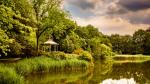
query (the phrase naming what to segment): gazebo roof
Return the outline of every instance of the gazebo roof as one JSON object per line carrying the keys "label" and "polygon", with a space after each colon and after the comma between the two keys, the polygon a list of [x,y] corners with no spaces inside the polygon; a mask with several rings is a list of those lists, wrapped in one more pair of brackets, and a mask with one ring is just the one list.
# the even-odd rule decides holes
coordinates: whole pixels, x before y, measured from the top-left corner
{"label": "gazebo roof", "polygon": [[44,42],[44,44],[51,45],[59,45],[59,44],[55,42],[51,39],[47,40],[49,41]]}

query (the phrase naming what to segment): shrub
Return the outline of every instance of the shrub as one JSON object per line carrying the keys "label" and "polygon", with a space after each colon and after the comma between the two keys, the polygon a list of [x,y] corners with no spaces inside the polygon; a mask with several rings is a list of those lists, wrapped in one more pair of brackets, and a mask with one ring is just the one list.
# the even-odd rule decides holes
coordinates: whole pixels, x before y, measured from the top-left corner
{"label": "shrub", "polygon": [[79,57],[79,55],[75,54],[66,54],[66,59],[75,59]]}
{"label": "shrub", "polygon": [[18,57],[23,54],[22,49],[26,47],[23,46],[19,43],[15,41],[12,43],[11,42],[9,49],[11,50],[8,52],[8,56],[14,57]]}
{"label": "shrub", "polygon": [[61,60],[67,59],[66,58],[66,54],[63,52],[52,52],[48,54],[48,57],[50,57],[54,59]]}
{"label": "shrub", "polygon": [[78,58],[79,59],[91,62],[93,61],[93,58],[91,54],[87,51],[85,51],[81,48],[74,50],[74,52],[72,53],[79,55]]}
{"label": "shrub", "polygon": [[67,54],[63,52],[50,52],[52,53],[48,53],[47,56],[53,59],[58,60],[64,60],[78,58],[80,56],[76,54]]}
{"label": "shrub", "polygon": [[91,62],[93,61],[93,59],[90,53],[86,51],[82,51],[84,52],[81,52],[78,58],[82,60],[83,60]]}
{"label": "shrub", "polygon": [[111,48],[104,44],[103,44],[99,45],[99,46],[94,49],[96,50],[93,50],[93,55],[95,59],[102,59],[108,56],[113,56],[114,55],[111,49]]}
{"label": "shrub", "polygon": [[9,68],[2,65],[0,65],[0,84],[24,84],[24,82],[23,77],[17,74],[13,68]]}
{"label": "shrub", "polygon": [[78,55],[82,53],[84,50],[81,48],[79,48],[75,50],[74,49],[73,54],[78,54]]}

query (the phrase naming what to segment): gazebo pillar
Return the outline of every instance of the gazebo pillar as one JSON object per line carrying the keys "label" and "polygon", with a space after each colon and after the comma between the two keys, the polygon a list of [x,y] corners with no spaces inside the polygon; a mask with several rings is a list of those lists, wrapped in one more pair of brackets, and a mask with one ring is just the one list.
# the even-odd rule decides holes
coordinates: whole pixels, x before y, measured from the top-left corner
{"label": "gazebo pillar", "polygon": [[51,44],[49,47],[49,52],[51,52]]}
{"label": "gazebo pillar", "polygon": [[54,51],[57,51],[57,45],[54,45]]}
{"label": "gazebo pillar", "polygon": [[43,46],[43,50],[45,53],[45,46]]}

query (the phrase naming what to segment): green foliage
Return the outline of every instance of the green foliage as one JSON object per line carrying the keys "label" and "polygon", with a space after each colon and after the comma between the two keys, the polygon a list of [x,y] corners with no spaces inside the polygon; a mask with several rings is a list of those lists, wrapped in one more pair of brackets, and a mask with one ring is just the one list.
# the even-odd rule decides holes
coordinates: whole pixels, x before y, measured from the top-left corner
{"label": "green foliage", "polygon": [[[86,45],[82,45],[82,48],[85,50],[89,51],[95,59],[100,58],[98,59],[108,56],[112,56],[112,52],[111,47],[112,47],[110,42],[107,36],[102,34],[102,33],[98,31],[99,30],[91,25],[89,25],[85,27],[78,27],[75,31],[83,40],[84,38],[85,44]],[[75,51],[77,52],[81,51],[79,50],[80,51]]]}
{"label": "green foliage", "polygon": [[10,32],[14,31],[15,32],[24,34],[24,33],[29,31],[30,32],[32,30],[30,26],[28,26],[20,21],[29,22],[28,19],[21,17],[21,15],[20,14],[16,14],[12,9],[12,8],[4,6],[5,5],[0,5],[0,19],[1,19],[0,23],[0,27],[4,30],[9,31],[6,33],[10,34]]}
{"label": "green foliage", "polygon": [[63,60],[67,59],[66,54],[63,52],[53,52],[49,54],[48,53],[48,57],[50,57],[57,60]]}
{"label": "green foliage", "polygon": [[17,57],[21,55],[22,53],[23,55],[22,50],[24,48],[21,44],[17,42],[14,42],[9,45],[10,47],[9,46],[10,51],[9,51],[8,55],[12,57]]}
{"label": "green foliage", "polygon": [[0,27],[0,56],[5,55],[7,55],[6,51],[7,53],[9,50],[9,43],[12,43],[12,39],[9,39],[9,38],[6,33],[2,30],[1,29]]}
{"label": "green foliage", "polygon": [[[111,35],[110,38],[111,44],[114,46],[112,46],[114,53],[115,51],[118,55],[119,54],[132,53],[133,51],[133,46],[134,48],[133,44],[134,46],[132,36],[129,35],[121,36],[117,34],[114,35]],[[128,46],[127,47],[127,45],[128,45]]]}
{"label": "green foliage", "polygon": [[81,48],[84,44],[84,40],[81,39],[77,34],[73,33],[72,33],[66,37],[67,38],[63,40],[61,46],[62,44],[61,48],[63,51],[71,53],[76,49]]}
{"label": "green foliage", "polygon": [[133,35],[133,40],[135,44],[135,48],[136,46],[135,51],[136,54],[140,54],[144,52],[143,47],[144,43],[145,39],[144,41],[146,32],[143,30],[140,30],[136,31]]}
{"label": "green foliage", "polygon": [[74,54],[78,54],[78,55],[82,53],[84,50],[81,48],[79,48],[73,51]]}
{"label": "green foliage", "polygon": [[24,84],[24,81],[22,76],[18,75],[14,69],[3,66],[5,65],[0,65],[0,84]]}
{"label": "green foliage", "polygon": [[150,32],[147,30],[148,31],[142,30],[141,29],[137,31],[132,35],[134,36],[124,35],[126,36],[115,35],[111,35],[110,38],[112,45],[113,51],[118,53],[119,54],[150,54],[150,50],[149,52],[150,48],[149,44],[150,42],[149,40],[150,36]]}
{"label": "green foliage", "polygon": [[13,5],[13,6],[5,5],[5,3],[4,1],[4,5],[0,5],[0,26],[2,31],[5,31],[6,34],[3,35],[7,35],[10,40],[13,39],[13,42],[9,43],[9,48],[7,48],[10,50],[4,53],[8,54],[10,56],[20,56],[26,52],[23,52],[24,49],[28,48],[28,46],[32,46],[32,45],[34,46],[35,45],[35,41],[31,39],[35,38],[34,37],[32,33],[33,33],[33,31],[32,27],[31,27],[27,24],[25,23],[29,23],[29,22],[28,18],[25,18],[21,16],[19,12],[16,11],[14,6],[17,5],[18,4],[14,4],[11,0],[11,2]]}
{"label": "green foliage", "polygon": [[149,55],[150,53],[150,44],[149,46],[150,42],[150,32],[146,32],[144,42],[143,46],[144,48],[144,53],[142,54]]}
{"label": "green foliage", "polygon": [[78,59],[83,60],[84,60],[88,61],[92,63],[93,62],[93,58],[91,54],[87,51],[82,51],[84,52],[80,53]]}
{"label": "green foliage", "polygon": [[78,58],[78,59],[83,60],[90,61],[88,62],[93,62],[93,58],[91,54],[92,53],[90,53],[87,51],[85,51],[81,48],[74,50],[74,52],[72,53],[79,55]]}
{"label": "green foliage", "polygon": [[98,29],[91,25],[89,25],[85,27],[79,27],[81,26],[77,27],[76,31],[75,29],[75,33],[76,33],[82,38],[86,39],[90,39],[96,37],[101,37],[102,35],[103,34],[99,32]]}
{"label": "green foliage", "polygon": [[[29,51],[33,50],[36,44],[39,45],[39,39],[44,32],[48,29],[53,28],[55,28],[51,30],[58,32],[56,31],[59,30],[61,25],[65,26],[69,26],[67,24],[63,25],[63,23],[66,19],[67,21],[67,15],[60,7],[61,0],[30,0],[32,1],[24,0],[10,0],[12,1],[6,0],[5,0],[0,1],[0,3],[3,5],[0,5],[0,28],[1,26],[2,30],[5,30],[9,38],[13,38],[14,39],[16,44],[20,45],[19,50],[19,52],[17,51],[16,55],[20,55],[20,56],[25,54],[28,55],[26,52],[28,49]],[[14,49],[16,49],[12,47],[14,46],[11,47]],[[59,26],[57,25],[58,23],[59,25]],[[38,50],[38,45],[37,48]],[[25,48],[20,48],[23,47]],[[64,26],[63,28],[65,28]],[[8,2],[10,3],[7,3]]]}
{"label": "green foliage", "polygon": [[95,59],[102,59],[106,57],[113,56],[114,55],[111,49],[111,48],[104,44],[101,44],[99,45],[92,49],[95,49],[93,51],[93,55]]}

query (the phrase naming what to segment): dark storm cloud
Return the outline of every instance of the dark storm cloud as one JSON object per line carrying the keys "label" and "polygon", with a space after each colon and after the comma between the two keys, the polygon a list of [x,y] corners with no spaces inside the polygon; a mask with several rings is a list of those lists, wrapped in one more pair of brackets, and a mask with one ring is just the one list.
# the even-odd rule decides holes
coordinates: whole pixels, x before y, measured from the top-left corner
{"label": "dark storm cloud", "polygon": [[118,4],[122,6],[123,7],[127,8],[128,10],[135,11],[142,10],[150,8],[150,0],[120,0]]}
{"label": "dark storm cloud", "polygon": [[87,0],[68,0],[70,4],[74,5],[78,7],[83,10],[94,9],[95,5],[96,4],[92,3]]}
{"label": "dark storm cloud", "polygon": [[84,10],[89,9],[93,9],[95,7],[94,4],[83,0],[81,0],[79,4],[78,2],[78,6],[82,9]]}
{"label": "dark storm cloud", "polygon": [[90,24],[94,25],[95,26],[101,30],[106,34],[111,34],[115,33],[124,34],[132,34],[139,29],[145,29],[149,27],[150,27],[150,16],[149,18],[150,12],[150,0],[65,0],[64,8],[65,8],[70,11],[71,15],[72,15],[74,20],[76,20],[78,24],[84,26]]}
{"label": "dark storm cloud", "polygon": [[150,11],[148,10],[141,10],[143,11],[133,12],[130,14],[130,13],[123,16],[121,17],[125,17],[131,21],[132,23],[137,24],[143,23],[144,24],[150,24],[150,19],[149,14],[150,16]]}
{"label": "dark storm cloud", "polygon": [[117,7],[120,7],[116,10],[117,9],[108,8],[106,12],[107,14],[111,16],[115,15],[116,16],[117,15],[124,14],[129,12],[127,9],[120,6]]}

